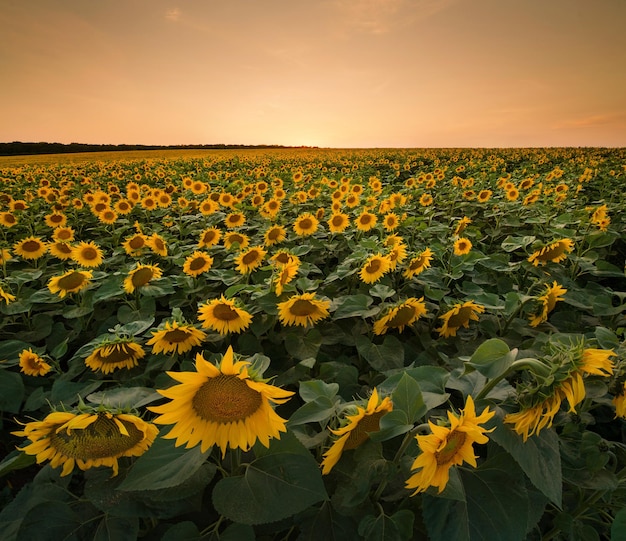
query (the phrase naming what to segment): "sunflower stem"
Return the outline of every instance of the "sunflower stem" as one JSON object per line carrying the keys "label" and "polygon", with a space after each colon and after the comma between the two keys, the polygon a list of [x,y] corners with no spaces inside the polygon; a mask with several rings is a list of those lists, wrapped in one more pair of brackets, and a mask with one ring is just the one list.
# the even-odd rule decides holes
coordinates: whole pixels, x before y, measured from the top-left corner
{"label": "sunflower stem", "polygon": [[485,398],[489,393],[500,381],[516,371],[525,369],[529,369],[533,372],[543,376],[548,376],[550,373],[550,367],[540,361],[540,360],[532,358],[524,358],[515,361],[501,374],[490,380],[475,397],[475,401]]}

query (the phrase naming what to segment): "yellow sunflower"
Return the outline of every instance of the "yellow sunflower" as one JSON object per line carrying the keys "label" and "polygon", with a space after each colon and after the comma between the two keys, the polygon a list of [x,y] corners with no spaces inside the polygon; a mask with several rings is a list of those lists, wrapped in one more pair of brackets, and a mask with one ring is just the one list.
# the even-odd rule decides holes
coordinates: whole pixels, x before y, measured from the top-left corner
{"label": "yellow sunflower", "polygon": [[101,223],[109,225],[113,224],[117,221],[118,215],[113,209],[107,207],[98,213],[97,216]]}
{"label": "yellow sunflower", "polygon": [[377,220],[377,216],[369,211],[365,210],[357,217],[355,221],[357,229],[361,231],[368,231],[375,227]]}
{"label": "yellow sunflower", "polygon": [[74,240],[74,230],[70,227],[59,227],[54,230],[52,237],[53,241],[58,242],[70,242]]}
{"label": "yellow sunflower", "polygon": [[46,215],[44,219],[47,225],[52,228],[64,226],[67,222],[67,218],[65,214],[57,212],[53,212],[53,213]]}
{"label": "yellow sunflower", "polygon": [[290,262],[280,267],[273,281],[276,295],[279,296],[282,294],[284,286],[289,283],[294,279],[297,274],[299,267],[299,263],[295,262]]}
{"label": "yellow sunflower", "polygon": [[485,312],[484,306],[477,304],[472,301],[467,301],[463,303],[458,303],[441,317],[443,323],[442,327],[435,329],[443,337],[455,336],[460,327],[469,328],[469,321],[479,321],[478,314]]}
{"label": "yellow sunflower", "polygon": [[299,257],[291,253],[286,249],[282,249],[277,251],[274,255],[270,257],[270,263],[278,265],[285,265],[292,262],[296,263],[300,266],[300,261]]}
{"label": "yellow sunflower", "polygon": [[405,326],[409,326],[427,313],[426,306],[422,297],[419,299],[412,297],[395,305],[388,310],[385,315],[375,322],[373,328],[374,334],[379,335],[385,334],[389,329],[396,329],[400,332],[404,331]]}
{"label": "yellow sunflower", "polygon": [[361,279],[364,283],[371,284],[377,281],[386,273],[390,270],[391,265],[388,257],[379,254],[370,255],[360,270],[359,275]]}
{"label": "yellow sunflower", "polygon": [[245,215],[240,212],[234,212],[229,214],[225,217],[224,222],[225,226],[229,229],[242,226],[245,222]]}
{"label": "yellow sunflower", "polygon": [[198,248],[209,247],[215,245],[219,242],[221,236],[221,232],[218,228],[214,227],[209,228],[205,229],[200,233],[198,244]]}
{"label": "yellow sunflower", "polygon": [[612,400],[612,402],[615,408],[616,417],[626,419],[626,382],[621,382],[620,386],[618,391]]}
{"label": "yellow sunflower", "polygon": [[414,491],[412,495],[425,491],[432,486],[437,487],[440,494],[449,482],[449,472],[451,467],[465,463],[477,468],[476,458],[473,447],[473,443],[484,444],[489,440],[485,433],[493,430],[488,430],[480,426],[488,421],[494,416],[495,412],[485,408],[479,416],[476,415],[474,403],[472,397],[468,396],[465,407],[458,416],[452,412],[448,412],[449,427],[439,426],[429,421],[432,434],[428,435],[417,435],[416,439],[421,453],[412,464],[411,470],[419,470],[406,481],[406,488]]}
{"label": "yellow sunflower", "polygon": [[245,330],[250,324],[253,316],[244,309],[237,306],[235,301],[222,296],[218,299],[214,299],[200,306],[198,310],[198,318],[204,328],[213,330],[222,335],[230,333],[239,333]]}
{"label": "yellow sunflower", "polygon": [[327,475],[338,462],[344,451],[355,449],[367,441],[371,432],[376,432],[380,430],[380,419],[394,408],[389,396],[381,400],[375,387],[366,406],[356,406],[356,412],[345,417],[343,426],[337,430],[329,429],[335,436],[339,436],[324,454],[324,458],[321,464],[323,475]]}
{"label": "yellow sunflower", "polygon": [[201,452],[205,452],[216,444],[225,456],[226,448],[248,450],[258,441],[267,448],[272,438],[280,438],[280,432],[286,432],[285,420],[274,411],[272,404],[284,404],[294,393],[266,383],[249,371],[250,362],[243,360],[235,361],[233,350],[230,346],[218,366],[206,361],[202,354],[196,354],[196,372],[166,372],[180,384],[158,392],[171,401],[163,405],[147,408],[160,415],[153,421],[158,424],[174,425],[164,439],[176,439],[175,446],[186,444],[186,448],[191,448],[199,444]]}
{"label": "yellow sunflower", "polygon": [[350,222],[348,215],[344,213],[337,212],[332,214],[332,215],[327,221],[328,226],[331,233],[340,233],[344,231],[348,227]]}
{"label": "yellow sunflower", "polygon": [[430,267],[433,256],[432,252],[428,247],[409,262],[408,266],[403,273],[403,276],[408,279],[418,275],[426,269]]}
{"label": "yellow sunflower", "polygon": [[244,275],[250,273],[261,265],[265,256],[268,253],[260,246],[256,246],[248,249],[244,252],[241,252],[235,259],[236,269],[239,273]]}
{"label": "yellow sunflower", "polygon": [[493,192],[490,190],[486,189],[480,191],[477,196],[477,200],[482,203],[488,202],[491,197]]}
{"label": "yellow sunflower", "polygon": [[535,266],[543,265],[549,261],[559,263],[567,258],[567,254],[573,250],[574,246],[574,242],[570,238],[565,238],[554,242],[536,251],[530,256],[528,257],[528,261]]}
{"label": "yellow sunflower", "polygon": [[210,270],[214,261],[212,257],[200,251],[196,251],[186,258],[183,267],[183,272],[189,276],[196,277]]}
{"label": "yellow sunflower", "polygon": [[118,369],[124,368],[131,369],[138,365],[138,361],[144,357],[145,353],[141,346],[130,338],[118,338],[111,342],[105,341],[96,347],[93,351],[85,360],[85,364],[95,372],[100,371],[106,375]]}
{"label": "yellow sunflower", "polygon": [[126,238],[122,244],[122,246],[127,254],[132,256],[136,256],[140,254],[144,249],[148,247],[148,238],[145,234],[141,233],[136,233]]}
{"label": "yellow sunflower", "polygon": [[30,236],[17,242],[13,246],[15,253],[25,259],[30,260],[36,260],[43,256],[47,250],[47,245],[40,237]]}
{"label": "yellow sunflower", "polygon": [[66,260],[71,258],[72,256],[74,246],[67,242],[55,242],[48,245],[48,250],[50,254],[57,258],[61,260]]}
{"label": "yellow sunflower", "polygon": [[114,477],[118,474],[118,458],[140,456],[150,447],[158,433],[158,427],[132,414],[106,412],[90,413],[52,412],[42,421],[36,421],[24,424],[24,429],[11,434],[28,438],[32,442],[19,450],[29,455],[34,455],[38,464],[48,460],[53,468],[62,467],[61,477],[70,474],[77,465],[82,471],[95,467],[103,466],[112,468]]}
{"label": "yellow sunflower", "polygon": [[396,229],[400,223],[400,218],[396,213],[390,212],[385,214],[383,218],[383,226],[386,231],[392,231]]}
{"label": "yellow sunflower", "polygon": [[47,362],[30,348],[22,350],[19,356],[19,364],[21,372],[31,376],[42,376],[48,373],[51,369],[51,365],[47,363]]}
{"label": "yellow sunflower", "polygon": [[62,275],[51,277],[48,283],[48,289],[53,294],[58,293],[61,298],[64,298],[67,294],[79,292],[89,286],[93,273],[90,271],[70,270]]}
{"label": "yellow sunflower", "polygon": [[552,286],[547,285],[543,295],[537,298],[541,306],[541,311],[538,313],[530,316],[530,326],[535,327],[542,323],[547,321],[549,313],[554,309],[557,302],[563,300],[562,296],[568,291],[554,281]]}
{"label": "yellow sunflower", "polygon": [[155,331],[151,331],[152,337],[146,344],[151,345],[153,354],[164,353],[175,353],[182,354],[201,344],[206,337],[206,333],[189,324],[181,324],[175,320],[173,321],[167,321],[163,327]]}
{"label": "yellow sunflower", "polygon": [[467,226],[468,225],[473,221],[466,216],[464,216],[457,224],[454,233],[455,236],[460,236]]}
{"label": "yellow sunflower", "polygon": [[305,237],[314,234],[318,227],[319,223],[318,219],[310,213],[305,213],[299,216],[298,216],[293,226],[294,232],[299,236]]}
{"label": "yellow sunflower", "polygon": [[305,293],[291,296],[288,300],[278,304],[279,318],[283,325],[293,325],[306,327],[315,323],[329,316],[330,301],[317,299],[315,297],[315,293]]}
{"label": "yellow sunflower", "polygon": [[466,238],[462,237],[457,239],[454,243],[454,254],[458,256],[466,255],[471,251],[472,245],[471,241]]}
{"label": "yellow sunflower", "polygon": [[82,266],[87,267],[97,267],[103,262],[104,258],[102,250],[93,242],[85,242],[83,241],[72,248],[71,259]]}
{"label": "yellow sunflower", "polygon": [[4,302],[7,304],[11,303],[11,302],[15,301],[16,297],[7,291],[5,291],[3,287],[0,285],[0,299],[5,301]]}
{"label": "yellow sunflower", "polygon": [[165,257],[167,256],[168,252],[167,244],[164,238],[156,233],[153,233],[146,241],[147,246],[156,254]]}
{"label": "yellow sunflower", "polygon": [[124,290],[128,293],[132,293],[147,285],[153,280],[157,280],[162,277],[162,272],[158,265],[149,265],[137,264],[128,274],[123,283]]}
{"label": "yellow sunflower", "polygon": [[248,246],[250,241],[248,236],[242,233],[231,232],[224,235],[223,244],[225,248],[229,250],[234,247],[236,247],[240,250],[244,249]]}
{"label": "yellow sunflower", "polygon": [[0,225],[5,226],[3,227],[9,228],[15,226],[18,222],[17,217],[16,219],[15,215],[10,212],[0,212]]}
{"label": "yellow sunflower", "polygon": [[264,235],[264,242],[265,246],[270,246],[278,244],[282,242],[286,239],[286,231],[284,227],[277,225],[275,225],[268,228]]}
{"label": "yellow sunflower", "polygon": [[425,207],[433,204],[433,197],[429,194],[424,194],[423,193],[419,200],[420,205]]}

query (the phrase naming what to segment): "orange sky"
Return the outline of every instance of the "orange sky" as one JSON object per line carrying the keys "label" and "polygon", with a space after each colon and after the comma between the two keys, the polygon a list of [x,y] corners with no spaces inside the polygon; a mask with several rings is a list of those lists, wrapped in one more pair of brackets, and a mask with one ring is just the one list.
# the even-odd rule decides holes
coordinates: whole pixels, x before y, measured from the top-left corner
{"label": "orange sky", "polygon": [[431,147],[626,146],[626,0],[101,0],[1,0],[0,5],[0,142],[25,141],[149,144],[203,144],[220,143],[306,145],[334,147]]}

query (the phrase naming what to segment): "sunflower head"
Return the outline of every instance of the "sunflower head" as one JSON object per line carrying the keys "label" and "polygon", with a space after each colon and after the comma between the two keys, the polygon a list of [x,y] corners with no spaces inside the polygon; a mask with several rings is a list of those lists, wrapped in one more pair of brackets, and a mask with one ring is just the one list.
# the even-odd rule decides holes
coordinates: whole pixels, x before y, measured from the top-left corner
{"label": "sunflower head", "polygon": [[107,336],[96,345],[91,354],[86,357],[85,364],[95,372],[100,371],[105,375],[122,368],[131,369],[138,365],[138,361],[145,356],[145,352],[141,346],[129,337],[115,337],[111,339]]}

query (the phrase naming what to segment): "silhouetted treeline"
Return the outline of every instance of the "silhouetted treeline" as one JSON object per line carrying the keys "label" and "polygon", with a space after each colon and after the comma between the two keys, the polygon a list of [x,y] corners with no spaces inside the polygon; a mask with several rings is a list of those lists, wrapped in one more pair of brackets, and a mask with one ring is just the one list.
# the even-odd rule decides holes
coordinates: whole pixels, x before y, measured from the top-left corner
{"label": "silhouetted treeline", "polygon": [[122,144],[118,145],[108,144],[94,144],[72,143],[68,144],[40,142],[11,142],[9,143],[0,143],[0,156],[25,155],[66,153],[91,152],[114,151],[151,150],[176,149],[248,149],[271,148],[304,148],[302,147],[292,147],[280,145],[259,145],[225,144],[185,145],[170,145],[166,146],[154,145],[138,145]]}

